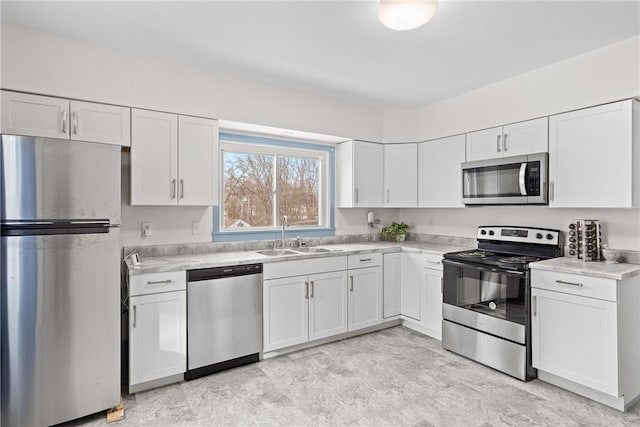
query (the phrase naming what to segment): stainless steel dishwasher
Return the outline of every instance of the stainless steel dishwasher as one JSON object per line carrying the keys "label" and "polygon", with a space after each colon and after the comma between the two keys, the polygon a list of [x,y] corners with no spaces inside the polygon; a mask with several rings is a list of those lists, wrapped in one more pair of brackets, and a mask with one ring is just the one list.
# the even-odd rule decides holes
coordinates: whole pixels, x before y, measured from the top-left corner
{"label": "stainless steel dishwasher", "polygon": [[185,379],[189,380],[222,370],[259,361],[262,356],[263,343],[262,332],[263,308],[262,287],[262,263],[235,266],[188,270],[187,275],[187,309],[188,313],[187,322],[188,363]]}

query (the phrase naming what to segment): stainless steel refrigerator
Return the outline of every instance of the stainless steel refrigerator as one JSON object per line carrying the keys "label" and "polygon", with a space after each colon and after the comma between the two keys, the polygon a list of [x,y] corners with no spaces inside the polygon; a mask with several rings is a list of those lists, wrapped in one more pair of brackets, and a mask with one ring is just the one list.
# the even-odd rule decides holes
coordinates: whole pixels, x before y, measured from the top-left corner
{"label": "stainless steel refrigerator", "polygon": [[52,425],[100,411],[118,404],[120,393],[120,248],[119,236],[120,212],[120,146],[54,139],[2,135],[0,158],[1,224],[1,423],[2,427]]}

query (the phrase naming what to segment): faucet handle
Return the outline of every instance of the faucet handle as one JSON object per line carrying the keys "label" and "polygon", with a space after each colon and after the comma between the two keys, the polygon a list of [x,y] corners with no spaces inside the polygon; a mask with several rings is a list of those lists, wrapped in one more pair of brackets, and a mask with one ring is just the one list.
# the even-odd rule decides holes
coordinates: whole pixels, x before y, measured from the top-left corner
{"label": "faucet handle", "polygon": [[288,226],[289,226],[288,220],[288,216],[286,215],[284,215],[282,219],[282,221],[283,227]]}

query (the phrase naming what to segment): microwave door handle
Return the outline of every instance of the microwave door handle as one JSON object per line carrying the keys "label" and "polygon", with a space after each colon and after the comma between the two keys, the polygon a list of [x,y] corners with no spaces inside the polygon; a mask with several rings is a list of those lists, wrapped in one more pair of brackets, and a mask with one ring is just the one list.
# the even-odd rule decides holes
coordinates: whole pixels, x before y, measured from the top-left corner
{"label": "microwave door handle", "polygon": [[527,196],[527,192],[525,180],[526,174],[527,162],[523,162],[520,167],[519,178],[519,185],[520,191],[522,196]]}

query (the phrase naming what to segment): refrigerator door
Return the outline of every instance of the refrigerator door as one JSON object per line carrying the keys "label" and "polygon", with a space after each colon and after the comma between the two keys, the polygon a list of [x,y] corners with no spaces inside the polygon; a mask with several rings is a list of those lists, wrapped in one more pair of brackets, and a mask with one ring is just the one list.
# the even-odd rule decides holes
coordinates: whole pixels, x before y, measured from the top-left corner
{"label": "refrigerator door", "polygon": [[120,348],[119,229],[110,228],[107,233],[93,234],[68,234],[29,236],[2,236],[1,241],[1,406],[2,426],[52,425],[100,411],[118,404],[120,393]]}
{"label": "refrigerator door", "polygon": [[2,135],[0,170],[2,207],[1,218],[5,220],[36,219],[109,219],[112,224],[120,224],[120,164],[120,147],[112,145],[55,139],[6,135]]}

